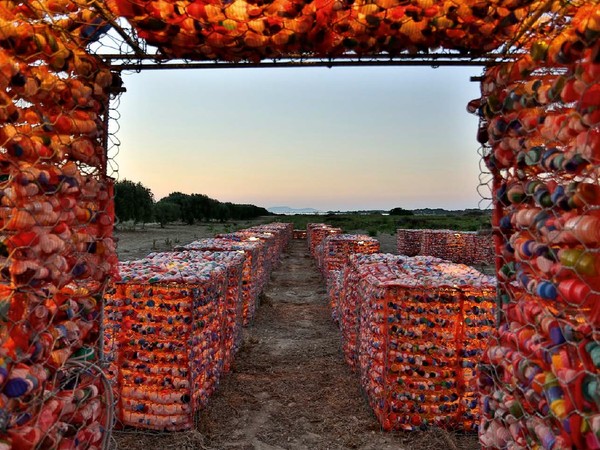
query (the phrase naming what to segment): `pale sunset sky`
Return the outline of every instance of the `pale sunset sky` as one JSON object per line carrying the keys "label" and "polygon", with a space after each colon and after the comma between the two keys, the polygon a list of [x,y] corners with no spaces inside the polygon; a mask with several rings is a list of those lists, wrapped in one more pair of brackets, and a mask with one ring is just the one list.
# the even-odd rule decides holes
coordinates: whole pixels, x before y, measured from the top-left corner
{"label": "pale sunset sky", "polygon": [[156,201],[174,191],[205,194],[222,201],[270,206],[311,207],[323,210],[345,210],[440,207],[448,209],[488,207],[477,191],[480,158],[476,138],[477,118],[466,111],[467,102],[479,96],[479,84],[469,81],[470,76],[482,75],[482,68],[367,67],[359,68],[202,69],[150,71],[122,74],[126,90],[120,99],[117,136],[122,144],[115,160],[119,167],[119,178],[140,182],[151,189]]}

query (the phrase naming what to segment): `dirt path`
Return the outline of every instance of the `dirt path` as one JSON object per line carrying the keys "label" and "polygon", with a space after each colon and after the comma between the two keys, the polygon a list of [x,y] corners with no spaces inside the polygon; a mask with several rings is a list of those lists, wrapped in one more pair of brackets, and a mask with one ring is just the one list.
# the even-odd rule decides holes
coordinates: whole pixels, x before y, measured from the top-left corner
{"label": "dirt path", "polygon": [[329,316],[325,289],[321,277],[308,253],[305,241],[293,241],[284,256],[280,268],[274,272],[264,294],[253,326],[247,332],[244,346],[238,355],[233,373],[226,377],[212,403],[201,418],[201,431],[208,445],[214,448],[256,449],[339,449],[350,448],[373,449],[401,449],[399,442],[379,432],[379,425],[371,414],[360,391],[357,376],[349,371],[341,356],[339,333]]}
{"label": "dirt path", "polygon": [[236,358],[232,371],[223,378],[218,389],[200,418],[198,432],[164,435],[117,435],[118,449],[149,448],[174,449],[307,450],[329,450],[354,449],[371,450],[478,449],[476,436],[457,436],[440,431],[421,433],[383,433],[360,389],[358,375],[351,372],[342,357],[339,331],[331,320],[324,284],[303,240],[294,240],[284,254],[281,266],[272,273],[271,280],[264,293],[253,325],[244,331],[244,343]]}

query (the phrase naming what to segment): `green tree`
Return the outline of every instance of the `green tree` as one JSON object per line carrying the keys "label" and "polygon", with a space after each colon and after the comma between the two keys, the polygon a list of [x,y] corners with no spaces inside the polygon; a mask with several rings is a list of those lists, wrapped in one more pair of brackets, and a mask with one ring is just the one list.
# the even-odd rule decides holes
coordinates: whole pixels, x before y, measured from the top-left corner
{"label": "green tree", "polygon": [[167,201],[163,199],[154,205],[154,216],[156,221],[160,224],[162,229],[166,224],[177,221],[180,217],[181,212],[178,204]]}
{"label": "green tree", "polygon": [[390,215],[397,216],[411,216],[415,214],[412,211],[404,209],[400,207],[392,208],[389,212]]}
{"label": "green tree", "polygon": [[220,220],[218,221],[223,222],[231,218],[231,214],[230,209],[227,203],[219,203],[216,210],[215,215],[215,219]]}
{"label": "green tree", "polygon": [[200,221],[204,218],[208,220],[208,207],[207,205],[209,200],[207,196],[202,194],[192,194],[189,200],[190,202],[191,214],[195,220]]}
{"label": "green tree", "polygon": [[209,197],[206,206],[206,215],[208,219],[218,219],[220,205],[222,205],[222,203],[217,200],[210,198]]}
{"label": "green tree", "polygon": [[250,219],[261,216],[266,216],[271,215],[265,208],[254,206],[256,205],[243,204],[239,204],[225,203],[229,207],[231,218],[235,220],[245,220]]}
{"label": "green tree", "polygon": [[154,202],[154,198],[150,189],[146,187],[139,182],[135,183],[125,179],[115,184],[115,213],[120,221],[127,221],[131,220],[135,223],[144,223],[149,222],[152,218],[152,213]]}
{"label": "green tree", "polygon": [[184,194],[180,192],[174,192],[160,200],[180,205],[180,214],[179,218],[185,223],[192,224],[196,221],[207,220],[205,221],[216,220],[223,221],[231,219],[240,220],[251,219],[260,216],[272,215],[264,208],[253,205],[239,204],[234,204],[229,202],[223,203],[217,200],[211,198],[204,194]]}
{"label": "green tree", "polygon": [[153,215],[154,197],[150,189],[144,186],[139,182],[135,185],[135,222],[143,224],[152,221]]}
{"label": "green tree", "polygon": [[180,220],[190,225],[194,223],[194,212],[192,199],[190,195],[179,192],[175,192],[170,194],[166,197],[160,200],[163,200],[177,204],[180,206]]}
{"label": "green tree", "polygon": [[125,179],[126,180],[119,181],[115,183],[115,214],[120,221],[125,221],[134,220],[135,216],[135,208],[134,204],[135,196],[135,183]]}

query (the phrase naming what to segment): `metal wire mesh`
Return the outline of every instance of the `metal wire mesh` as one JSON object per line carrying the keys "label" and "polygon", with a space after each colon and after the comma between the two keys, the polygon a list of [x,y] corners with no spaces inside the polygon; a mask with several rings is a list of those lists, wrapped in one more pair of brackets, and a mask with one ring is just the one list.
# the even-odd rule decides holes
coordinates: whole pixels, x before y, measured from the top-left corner
{"label": "metal wire mesh", "polygon": [[322,244],[318,246],[319,252],[317,257],[322,274],[325,280],[327,290],[331,309],[332,317],[336,323],[339,319],[339,301],[343,278],[342,279],[344,265],[348,264],[350,255],[357,254],[366,254],[379,253],[380,249],[380,244],[378,240],[367,235],[339,234],[329,234],[323,239]]}
{"label": "metal wire mesh", "polygon": [[99,448],[106,444],[111,426],[112,399],[110,389],[98,367],[101,357],[99,345],[103,291],[116,259],[113,238],[112,183],[107,174],[107,155],[104,144],[109,98],[113,81],[110,71],[100,60],[88,54],[84,47],[105,30],[106,23],[83,4],[39,1],[34,3],[4,2],[0,11],[0,76],[2,103],[0,114],[0,217],[2,313],[0,317],[2,423],[0,429],[3,441],[14,448]]}
{"label": "metal wire mesh", "polygon": [[397,229],[397,247],[399,253],[407,256],[426,255],[433,256],[457,263],[472,265],[489,265],[493,263],[493,246],[491,233],[483,232],[464,232],[453,230],[407,229]]}
{"label": "metal wire mesh", "polygon": [[[405,52],[426,54],[440,46],[474,56],[493,50],[508,62],[485,72],[482,99],[474,108],[482,118],[478,140],[483,144],[481,153],[490,175],[482,174],[483,198],[492,198],[497,270],[500,281],[498,331],[494,345],[487,351],[479,388],[483,391],[481,441],[488,448],[599,448],[598,344],[599,236],[599,58],[600,11],[594,1],[513,1],[467,2],[422,0],[411,2],[310,2],[278,1],[270,3],[226,2],[39,0],[30,2],[10,1],[0,3],[0,416],[0,438],[12,448],[101,448],[109,442],[113,410],[112,390],[99,369],[103,362],[103,293],[117,262],[112,232],[114,217],[112,180],[117,174],[118,96],[123,90],[119,75],[110,71],[108,52],[133,61],[185,58],[221,61],[258,61],[266,58],[394,55]],[[228,237],[241,242],[253,237],[263,243],[266,272],[275,265],[281,242],[268,237],[280,231],[264,229]],[[314,253],[323,237],[308,229],[310,250]],[[373,311],[386,294],[376,294]],[[362,379],[374,381],[370,370]]]}
{"label": "metal wire mesh", "polygon": [[483,417],[480,432],[481,444],[486,448],[600,448],[597,382],[600,363],[596,356],[599,294],[598,233],[600,229],[598,167],[599,162],[598,99],[599,6],[591,3],[582,7],[563,27],[546,36],[536,33],[524,34],[522,46],[528,51],[515,62],[488,70],[482,85],[480,142],[485,143],[484,158],[493,176],[494,212],[493,216],[499,285],[499,330],[485,356],[480,379]]}
{"label": "metal wire mesh", "polygon": [[477,52],[492,50],[514,35],[520,21],[537,8],[538,2],[526,1],[493,1],[474,4],[450,1],[420,1],[399,3],[394,1],[354,2],[321,1],[309,3],[281,0],[263,4],[238,0],[231,2],[202,2],[178,3],[173,1],[135,2],[128,0],[112,0],[107,3],[115,15],[126,17],[134,26],[141,37],[170,57],[233,61],[283,57],[298,54],[332,57],[349,53],[369,55],[385,52],[392,55],[406,50],[421,51],[440,47]]}
{"label": "metal wire mesh", "polygon": [[[119,264],[119,279],[112,284],[107,294],[104,347],[106,352],[107,373],[115,394],[114,407],[118,440],[130,434],[171,431],[190,431],[198,429],[199,412],[203,409],[218,386],[222,375],[229,371],[240,342],[242,325],[248,325],[248,307],[245,303],[253,300],[244,295],[243,283],[251,275],[263,274],[268,280],[270,268],[275,266],[292,234],[292,224],[275,224],[243,230],[229,239],[222,238],[193,242],[183,251],[152,253],[142,259]],[[248,242],[235,240],[268,234],[273,252],[265,251],[267,247],[258,237]],[[250,294],[258,296],[261,291],[250,290]],[[256,258],[260,250],[265,258]]]}
{"label": "metal wire mesh", "polygon": [[[428,256],[409,257],[400,255],[355,252],[347,254],[343,268],[325,266],[325,270],[341,276],[336,298],[332,305],[334,319],[339,321],[345,359],[352,368],[360,373],[361,385],[375,414],[385,430],[397,429],[412,430],[426,429],[433,426],[454,430],[472,431],[477,429],[479,415],[476,365],[493,330],[495,280],[471,268]],[[341,240],[345,234],[326,238],[325,242],[335,239]]]}

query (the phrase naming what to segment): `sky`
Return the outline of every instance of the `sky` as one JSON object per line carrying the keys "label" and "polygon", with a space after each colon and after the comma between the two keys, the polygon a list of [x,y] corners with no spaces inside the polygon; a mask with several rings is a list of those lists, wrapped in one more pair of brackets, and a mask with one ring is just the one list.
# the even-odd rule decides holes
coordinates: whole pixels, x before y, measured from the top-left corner
{"label": "sky", "polygon": [[477,191],[480,158],[476,138],[478,118],[466,112],[466,103],[479,96],[479,84],[469,80],[471,76],[482,75],[479,67],[403,67],[333,68],[271,68],[164,70],[122,74],[126,91],[120,98],[117,137],[122,143],[113,161],[119,166],[118,178],[140,182],[152,190],[156,201],[172,192],[200,193],[219,200],[263,206],[310,207],[326,211],[388,209],[396,207],[462,209],[488,206]]}

